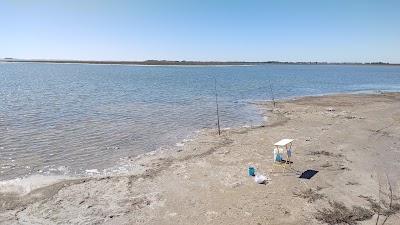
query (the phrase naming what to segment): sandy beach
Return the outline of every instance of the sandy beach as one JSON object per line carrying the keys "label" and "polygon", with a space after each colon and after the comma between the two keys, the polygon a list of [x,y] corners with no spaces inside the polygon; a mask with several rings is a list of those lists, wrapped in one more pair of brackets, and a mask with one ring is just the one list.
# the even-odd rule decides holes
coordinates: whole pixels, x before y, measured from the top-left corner
{"label": "sandy beach", "polygon": [[[375,94],[337,95],[317,97],[306,97],[294,100],[278,101],[274,108],[272,102],[256,102],[266,119],[262,126],[227,129],[218,136],[216,130],[203,130],[198,137],[173,151],[157,152],[126,159],[130,166],[124,175],[65,180],[42,187],[23,190],[1,187],[0,197],[0,224],[256,224],[333,224],[337,223],[360,224],[400,224],[400,186],[398,180],[400,176],[400,93],[379,93]],[[275,167],[273,172],[273,143],[285,138],[293,139],[292,165],[283,174],[281,168]],[[254,177],[247,175],[250,166],[255,168],[255,172],[270,178],[265,184],[256,184]],[[309,179],[298,178],[307,169],[317,172]]]}

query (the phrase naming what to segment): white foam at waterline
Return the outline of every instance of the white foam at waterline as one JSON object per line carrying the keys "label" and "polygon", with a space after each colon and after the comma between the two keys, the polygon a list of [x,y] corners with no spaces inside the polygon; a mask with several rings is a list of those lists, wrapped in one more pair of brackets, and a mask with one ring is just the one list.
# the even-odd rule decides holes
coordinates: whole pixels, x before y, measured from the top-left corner
{"label": "white foam at waterline", "polygon": [[14,193],[22,195],[25,195],[32,191],[42,187],[48,186],[61,181],[66,180],[73,179],[72,177],[64,176],[49,176],[37,175],[33,175],[25,178],[18,178],[11,180],[4,181],[0,181],[0,193]]}
{"label": "white foam at waterline", "polygon": [[70,171],[67,166],[60,166],[56,169],[59,171],[64,173],[65,174],[69,173]]}
{"label": "white foam at waterline", "polygon": [[88,169],[90,170],[85,170],[85,173],[89,175],[97,174],[101,173],[97,170],[99,169]]}
{"label": "white foam at waterline", "polygon": [[188,142],[194,141],[194,139],[183,139],[181,142],[177,143],[176,144],[177,147],[183,147],[187,141]]}

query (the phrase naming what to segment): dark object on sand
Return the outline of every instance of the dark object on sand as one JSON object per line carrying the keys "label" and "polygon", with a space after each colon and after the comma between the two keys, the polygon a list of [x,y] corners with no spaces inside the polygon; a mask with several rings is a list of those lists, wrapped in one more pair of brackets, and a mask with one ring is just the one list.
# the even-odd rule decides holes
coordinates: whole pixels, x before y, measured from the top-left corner
{"label": "dark object on sand", "polygon": [[312,170],[307,170],[305,171],[301,174],[299,178],[307,179],[311,179],[314,175],[318,173],[320,171]]}

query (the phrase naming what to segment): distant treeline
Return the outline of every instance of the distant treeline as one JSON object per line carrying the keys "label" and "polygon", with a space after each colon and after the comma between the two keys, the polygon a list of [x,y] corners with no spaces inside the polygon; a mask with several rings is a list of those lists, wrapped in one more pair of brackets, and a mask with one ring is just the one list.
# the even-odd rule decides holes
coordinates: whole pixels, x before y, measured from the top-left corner
{"label": "distant treeline", "polygon": [[301,65],[400,65],[400,64],[392,64],[381,62],[355,63],[339,63],[317,62],[286,62],[274,61],[256,62],[234,61],[179,61],[157,60],[135,61],[101,61],[79,60],[29,60],[21,59],[5,58],[0,60],[0,62],[21,62],[44,63],[70,63],[93,64],[110,64],[133,65],[255,65],[278,64]]}

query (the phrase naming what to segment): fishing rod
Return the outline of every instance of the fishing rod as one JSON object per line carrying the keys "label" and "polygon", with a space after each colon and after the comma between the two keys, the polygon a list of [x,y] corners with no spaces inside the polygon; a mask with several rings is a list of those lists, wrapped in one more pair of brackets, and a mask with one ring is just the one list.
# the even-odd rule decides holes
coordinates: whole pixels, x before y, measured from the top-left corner
{"label": "fishing rod", "polygon": [[219,112],[218,101],[217,86],[216,76],[214,74],[215,88],[215,96],[216,100],[217,114],[217,119],[218,133],[220,136],[220,127]]}

